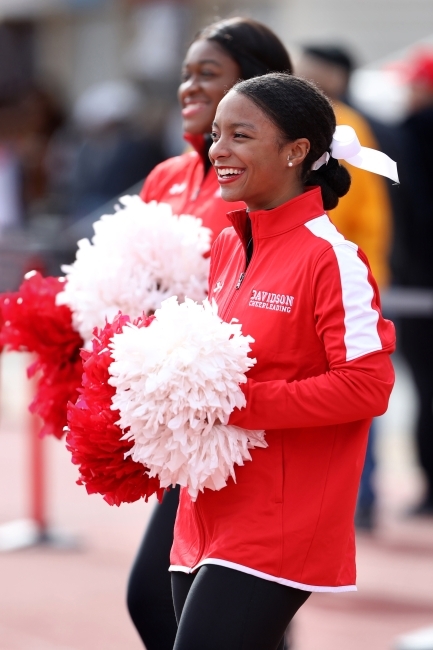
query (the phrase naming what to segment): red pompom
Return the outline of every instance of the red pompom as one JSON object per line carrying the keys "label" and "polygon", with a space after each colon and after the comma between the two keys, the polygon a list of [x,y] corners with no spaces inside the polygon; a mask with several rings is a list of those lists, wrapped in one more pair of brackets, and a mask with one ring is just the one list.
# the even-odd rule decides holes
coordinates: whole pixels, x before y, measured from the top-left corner
{"label": "red pompom", "polygon": [[[145,467],[140,463],[134,462],[130,456],[124,456],[132,448],[133,442],[121,439],[124,433],[116,423],[120,416],[119,412],[110,408],[115,389],[108,382],[110,376],[108,369],[113,360],[108,346],[113,335],[121,332],[124,325],[130,321],[129,317],[119,314],[112,324],[107,324],[102,330],[94,329],[93,351],[81,350],[84,369],[81,394],[76,404],[68,404],[68,429],[66,438],[67,448],[72,454],[72,462],[79,466],[80,477],[77,483],[85,486],[89,494],[98,493],[103,495],[108,504],[118,506],[122,503],[131,503],[143,498],[148,499],[154,492],[161,501],[164,490],[160,486],[158,478],[149,478]],[[137,325],[147,327],[152,321],[154,317],[143,317],[133,322]]]}
{"label": "red pompom", "polygon": [[82,364],[80,357],[80,349],[83,345],[82,337],[72,328],[72,315],[69,307],[56,305],[56,296],[64,287],[64,278],[44,277],[37,271],[28,274],[17,292],[3,295],[1,299],[1,309],[3,324],[0,336],[0,344],[12,350],[32,352],[36,355],[36,360],[27,370],[29,378],[40,372],[35,397],[30,406],[30,411],[41,416],[44,423],[40,435],[51,434],[60,439],[63,435],[63,429],[66,424],[66,412],[68,401],[76,399],[81,382]]}

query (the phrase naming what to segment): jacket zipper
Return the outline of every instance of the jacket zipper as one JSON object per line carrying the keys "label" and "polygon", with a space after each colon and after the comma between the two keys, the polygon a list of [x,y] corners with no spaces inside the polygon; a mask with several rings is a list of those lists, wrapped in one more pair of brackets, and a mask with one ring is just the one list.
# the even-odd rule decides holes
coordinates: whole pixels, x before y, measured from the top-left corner
{"label": "jacket zipper", "polygon": [[243,280],[245,276],[246,271],[240,274],[238,281],[235,287],[236,290],[239,290],[243,281]]}
{"label": "jacket zipper", "polygon": [[[224,313],[224,319],[229,323],[229,315],[233,310],[233,306],[237,297],[239,296],[238,292],[241,288],[243,282],[249,269],[252,267],[253,261],[255,257],[257,244],[254,249],[252,256],[248,265],[240,274],[229,303]],[[245,253],[245,266],[246,264],[246,251]],[[244,250],[246,248],[243,246]]]}
{"label": "jacket zipper", "polygon": [[[195,517],[199,530],[199,548],[196,561],[194,566],[199,562],[204,550],[204,543],[205,531],[199,507],[199,503],[197,499],[194,506],[194,511]],[[232,309],[233,304],[237,295],[237,291],[241,288],[242,283],[246,275],[247,269],[251,267],[256,250],[255,248],[247,268],[246,265],[247,258],[245,246],[243,246],[245,258],[245,270],[241,272],[238,280],[235,286],[235,289],[225,312],[226,317]],[[192,566],[190,572],[192,572],[193,567]]]}

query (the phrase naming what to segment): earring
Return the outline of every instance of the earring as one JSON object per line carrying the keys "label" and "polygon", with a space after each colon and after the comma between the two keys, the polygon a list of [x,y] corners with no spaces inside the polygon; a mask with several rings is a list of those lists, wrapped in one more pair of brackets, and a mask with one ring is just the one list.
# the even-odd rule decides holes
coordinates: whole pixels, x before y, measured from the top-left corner
{"label": "earring", "polygon": [[289,167],[292,167],[293,165],[292,161],[291,163],[290,161],[288,164]]}

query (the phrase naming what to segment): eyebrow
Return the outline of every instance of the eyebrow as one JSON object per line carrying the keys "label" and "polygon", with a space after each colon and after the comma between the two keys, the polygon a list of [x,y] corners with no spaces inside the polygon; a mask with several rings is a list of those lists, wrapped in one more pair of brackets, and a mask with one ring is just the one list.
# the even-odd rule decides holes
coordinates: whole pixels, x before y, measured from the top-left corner
{"label": "eyebrow", "polygon": [[[198,61],[199,66],[200,65],[209,64],[213,64],[221,68],[223,67],[221,63],[216,60],[210,59],[202,59]],[[185,62],[184,65],[184,67],[188,67],[190,65],[195,65],[192,63]]]}
{"label": "eyebrow", "polygon": [[[235,123],[231,123],[228,128],[234,129],[240,127],[248,128],[252,130],[257,130],[254,124],[246,122],[239,122]],[[214,120],[213,125],[214,126],[218,126],[218,125]]]}

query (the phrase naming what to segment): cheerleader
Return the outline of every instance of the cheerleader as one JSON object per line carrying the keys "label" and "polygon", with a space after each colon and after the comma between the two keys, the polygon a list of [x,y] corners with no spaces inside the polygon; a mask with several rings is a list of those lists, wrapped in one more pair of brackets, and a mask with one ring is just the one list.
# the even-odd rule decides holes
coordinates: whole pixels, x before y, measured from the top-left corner
{"label": "cheerleader", "polygon": [[350,175],[337,159],[398,179],[394,163],[382,153],[361,147],[352,128],[336,126],[334,112],[327,98],[309,82],[284,74],[271,74],[237,83],[218,105],[212,133],[213,143],[208,154],[220,182],[222,198],[235,204],[244,200],[248,209],[236,209],[228,214],[232,227],[225,229],[212,246],[209,295],[216,300],[221,318],[229,323],[235,317],[242,325],[242,332],[254,338],[251,355],[258,360],[243,387],[247,407],[234,411],[228,423],[249,429],[265,429],[268,448],[251,450],[252,461],[237,469],[235,480],[219,491],[204,490],[195,501],[182,488],[171,554],[173,598],[179,626],[173,650],[275,650],[280,644],[287,625],[312,592],[343,592],[355,590],[355,550],[353,518],[371,418],[385,413],[395,377],[390,359],[395,345],[394,325],[382,317],[377,286],[364,253],[339,233],[326,214],[350,188]]}
{"label": "cheerleader", "polygon": [[[154,200],[171,204],[174,214],[192,214],[202,219],[204,226],[209,227],[216,237],[229,223],[225,215],[230,207],[221,197],[219,184],[208,157],[211,127],[217,105],[227,91],[240,79],[246,79],[273,71],[292,72],[290,57],[279,39],[265,26],[251,19],[233,18],[212,24],[199,33],[190,47],[184,60],[178,96],[181,104],[185,139],[194,150],[168,160],[156,167],[147,178],[141,193],[142,199],[147,202]],[[172,599],[170,575],[168,571],[170,550],[173,540],[173,530],[179,495],[177,488],[167,492],[162,503],[155,508],[130,575],[127,598],[129,612],[147,650],[172,650],[177,628]],[[246,207],[242,200],[233,205],[239,208]]]}

